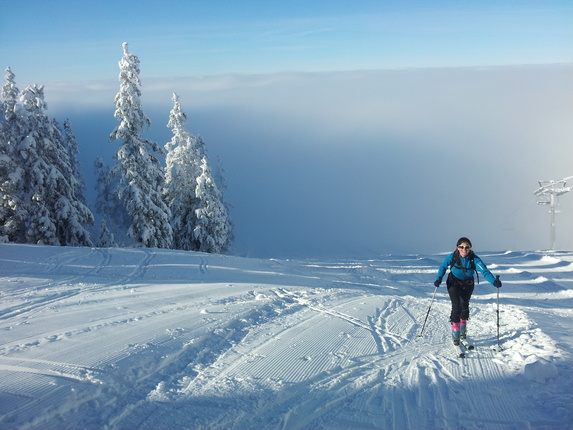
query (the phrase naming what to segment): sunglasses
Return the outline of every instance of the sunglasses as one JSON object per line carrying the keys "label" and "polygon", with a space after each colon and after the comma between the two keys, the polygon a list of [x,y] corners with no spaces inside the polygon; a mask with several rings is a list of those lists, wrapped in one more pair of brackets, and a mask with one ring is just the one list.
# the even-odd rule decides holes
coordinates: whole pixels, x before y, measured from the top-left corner
{"label": "sunglasses", "polygon": [[470,248],[472,247],[468,246],[459,245],[458,247],[459,249],[463,249],[467,250],[472,249]]}

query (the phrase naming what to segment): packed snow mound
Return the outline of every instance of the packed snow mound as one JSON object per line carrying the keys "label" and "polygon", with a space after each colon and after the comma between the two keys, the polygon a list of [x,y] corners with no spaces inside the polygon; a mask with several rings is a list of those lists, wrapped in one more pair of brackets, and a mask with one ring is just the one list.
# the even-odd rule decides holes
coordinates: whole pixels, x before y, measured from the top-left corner
{"label": "packed snow mound", "polygon": [[524,252],[478,253],[504,284],[499,291],[482,279],[472,298],[468,341],[476,347],[463,359],[458,358],[449,336],[449,299],[445,288],[434,289],[435,271],[445,255],[383,256],[366,260],[264,260],[155,249],[81,248],[2,244],[0,254],[0,427],[51,429],[155,429],[159,428],[220,429],[326,429],[371,428],[430,429],[484,428],[491,429],[541,428],[564,429],[573,427],[572,363],[573,301],[573,252]]}
{"label": "packed snow mound", "polygon": [[544,360],[536,360],[532,362],[525,365],[524,370],[524,374],[526,378],[534,382],[543,383],[550,379],[557,377],[558,371],[555,365],[551,363]]}

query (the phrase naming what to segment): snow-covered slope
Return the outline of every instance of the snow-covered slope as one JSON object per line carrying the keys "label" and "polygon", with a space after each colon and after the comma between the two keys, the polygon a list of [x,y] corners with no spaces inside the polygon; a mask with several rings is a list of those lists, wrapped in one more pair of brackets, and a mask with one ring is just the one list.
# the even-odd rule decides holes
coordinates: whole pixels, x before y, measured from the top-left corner
{"label": "snow-covered slope", "polygon": [[385,256],[371,260],[318,261],[262,260],[153,249],[66,248],[0,244],[0,428],[221,429],[359,429],[379,428],[402,429],[457,428],[507,429],[571,429],[573,425],[573,345],[573,252],[478,253],[504,284],[500,292],[500,327],[502,351],[497,350],[496,289],[482,280],[474,293],[469,331],[476,350],[459,360],[450,344],[448,329],[449,303],[445,288],[439,288],[422,337],[418,337],[435,288],[431,282],[444,255]]}

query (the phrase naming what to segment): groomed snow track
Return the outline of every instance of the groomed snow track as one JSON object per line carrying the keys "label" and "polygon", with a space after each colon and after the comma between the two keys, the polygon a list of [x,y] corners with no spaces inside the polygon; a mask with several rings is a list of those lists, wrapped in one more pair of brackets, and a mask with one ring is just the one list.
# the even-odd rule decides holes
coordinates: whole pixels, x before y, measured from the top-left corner
{"label": "groomed snow track", "polygon": [[301,261],[248,259],[164,250],[65,248],[0,244],[0,428],[77,429],[156,429],[160,428],[201,429],[571,429],[573,425],[572,361],[573,303],[573,253],[479,253],[491,270],[502,277],[501,326],[501,350],[494,351],[497,341],[495,288],[483,282],[475,288],[469,331],[475,350],[458,359],[448,337],[449,302],[444,288],[439,290],[422,337],[417,337],[432,297],[434,273],[444,256],[389,256],[367,261]]}

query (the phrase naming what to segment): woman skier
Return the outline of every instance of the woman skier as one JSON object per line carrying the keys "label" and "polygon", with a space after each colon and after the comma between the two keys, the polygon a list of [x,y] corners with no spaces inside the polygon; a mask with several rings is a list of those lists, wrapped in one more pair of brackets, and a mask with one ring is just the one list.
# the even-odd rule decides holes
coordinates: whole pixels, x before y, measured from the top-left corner
{"label": "woman skier", "polygon": [[438,288],[448,268],[450,268],[446,283],[452,306],[450,317],[453,341],[455,345],[459,345],[461,339],[466,339],[467,321],[469,318],[469,302],[474,289],[474,272],[480,272],[488,282],[498,288],[502,286],[499,277],[495,278],[485,265],[481,259],[471,250],[472,246],[471,241],[466,237],[462,237],[457,241],[456,250],[445,258],[438,271],[434,286]]}

